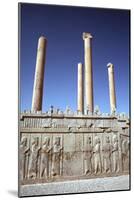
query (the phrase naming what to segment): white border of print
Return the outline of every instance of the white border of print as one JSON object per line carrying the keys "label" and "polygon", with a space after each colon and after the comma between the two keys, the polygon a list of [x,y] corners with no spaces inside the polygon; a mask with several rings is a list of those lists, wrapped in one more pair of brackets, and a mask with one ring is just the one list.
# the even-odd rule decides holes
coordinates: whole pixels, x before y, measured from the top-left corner
{"label": "white border of print", "polygon": [[[17,191],[18,185],[17,181],[18,177],[17,171],[18,171],[17,161],[18,143],[18,113],[18,61],[18,51],[17,53],[18,45],[18,0],[5,0],[1,1],[0,10],[0,23],[1,27],[0,34],[0,89],[1,93],[0,100],[0,142],[0,182],[0,199],[5,200],[9,200],[16,199],[17,195]],[[21,2],[36,3],[56,4],[65,5],[71,5],[82,6],[95,7],[114,8],[131,9],[131,31],[132,29],[131,36],[134,35],[134,5],[133,0],[126,0],[128,1],[120,0],[80,0],[37,0],[30,0],[26,1]],[[72,199],[75,200],[80,200],[82,197],[86,200],[93,199],[98,200],[102,199],[105,200],[109,199],[110,200],[123,199],[121,200],[132,199],[134,191],[133,185],[134,179],[132,175],[132,189],[131,191],[117,192],[109,192],[95,193],[72,195],[48,196],[44,199],[55,200],[60,200],[64,198],[64,200]],[[134,125],[134,107],[132,103],[131,107],[132,111],[131,117],[132,123],[132,135],[131,139],[132,155],[132,161],[134,156],[134,139],[133,135]],[[131,37],[131,55],[134,55],[134,38]],[[131,83],[131,102],[134,102],[134,87]],[[134,67],[131,67],[131,81],[134,74]],[[134,56],[131,59],[131,66],[134,66]],[[133,174],[134,168],[134,162],[132,162],[132,173]],[[34,197],[35,200],[37,200],[44,197]],[[28,199],[34,199],[29,197]]]}

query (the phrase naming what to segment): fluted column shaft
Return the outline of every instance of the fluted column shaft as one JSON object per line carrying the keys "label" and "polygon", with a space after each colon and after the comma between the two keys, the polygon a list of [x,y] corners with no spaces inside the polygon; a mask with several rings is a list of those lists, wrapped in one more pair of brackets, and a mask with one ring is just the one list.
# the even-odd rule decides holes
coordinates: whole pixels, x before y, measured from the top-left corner
{"label": "fluted column shaft", "polygon": [[109,85],[109,91],[110,103],[111,113],[115,112],[116,110],[116,98],[115,87],[114,72],[114,67],[112,63],[108,63],[107,65],[108,69],[108,73]]}
{"label": "fluted column shaft", "polygon": [[47,41],[45,37],[41,36],[38,41],[37,55],[36,62],[35,74],[34,83],[33,91],[32,106],[32,111],[41,111],[42,109],[43,92],[44,73],[45,61],[46,47]]}
{"label": "fluted column shaft", "polygon": [[78,79],[77,88],[78,86],[77,91],[78,91],[77,98],[77,110],[81,112],[82,114],[84,109],[84,104],[82,103],[84,103],[83,88],[83,67],[82,63],[78,63]]}
{"label": "fluted column shaft", "polygon": [[93,95],[93,82],[92,65],[92,37],[90,33],[83,33],[84,47],[84,51],[85,67],[85,94],[86,106],[88,110],[89,110],[92,114],[94,110]]}

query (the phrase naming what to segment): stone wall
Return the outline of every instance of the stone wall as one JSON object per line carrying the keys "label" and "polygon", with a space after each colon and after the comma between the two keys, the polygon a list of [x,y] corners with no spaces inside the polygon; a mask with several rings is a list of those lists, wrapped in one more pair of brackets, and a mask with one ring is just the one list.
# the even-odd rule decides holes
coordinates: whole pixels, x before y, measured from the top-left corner
{"label": "stone wall", "polygon": [[98,177],[115,176],[120,174],[129,173],[129,119],[123,115],[87,115],[75,114],[71,113],[58,113],[60,114],[52,113],[22,113],[20,120],[20,146],[19,150],[20,164],[20,178],[21,184],[29,184],[41,182],[46,182],[87,178]]}

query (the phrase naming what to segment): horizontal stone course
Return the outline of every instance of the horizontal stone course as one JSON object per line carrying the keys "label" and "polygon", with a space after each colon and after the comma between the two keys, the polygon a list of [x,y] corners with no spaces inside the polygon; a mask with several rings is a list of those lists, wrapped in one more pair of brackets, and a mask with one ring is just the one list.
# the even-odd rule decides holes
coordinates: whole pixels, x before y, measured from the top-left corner
{"label": "horizontal stone course", "polygon": [[47,195],[57,194],[76,193],[93,192],[106,191],[110,191],[125,190],[129,190],[130,188],[130,184],[129,175],[125,175],[121,176],[113,177],[100,178],[84,180],[67,181],[61,182],[50,183],[42,184],[30,185],[26,185],[20,186],[19,196],[28,196]]}

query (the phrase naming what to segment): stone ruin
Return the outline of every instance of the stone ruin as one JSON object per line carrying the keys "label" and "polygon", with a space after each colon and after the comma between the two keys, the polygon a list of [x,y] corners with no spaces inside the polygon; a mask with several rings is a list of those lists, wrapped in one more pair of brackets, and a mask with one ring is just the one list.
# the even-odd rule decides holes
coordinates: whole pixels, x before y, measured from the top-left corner
{"label": "stone ruin", "polygon": [[60,113],[22,113],[20,121],[20,159],[21,163],[20,165],[21,183],[23,184],[43,182],[48,182],[62,180],[67,180],[89,178],[103,176],[114,176],[129,173],[129,120],[127,116],[117,115],[103,116],[105,115],[81,115],[70,112],[71,114],[64,112]]}
{"label": "stone ruin", "polygon": [[[43,82],[46,45],[46,38],[40,37],[38,45],[36,68],[31,111],[25,111],[20,114],[19,141],[19,177],[20,185],[55,182],[69,180],[87,179],[100,177],[115,176],[125,174],[129,174],[129,126],[130,124],[129,119],[124,113],[120,114],[116,113],[116,102],[113,64],[108,63],[109,89],[111,113],[109,114],[105,114],[100,112],[99,108],[94,109],[93,100],[93,90],[92,69],[91,42],[92,36],[88,33],[83,33],[85,53],[85,83],[83,80],[83,67],[82,63],[78,63],[78,108],[76,112],[73,112],[68,106],[64,112],[51,106],[47,112],[42,112]],[[86,108],[84,111],[84,98],[83,81],[85,84],[85,94]]]}

